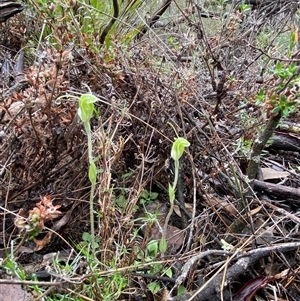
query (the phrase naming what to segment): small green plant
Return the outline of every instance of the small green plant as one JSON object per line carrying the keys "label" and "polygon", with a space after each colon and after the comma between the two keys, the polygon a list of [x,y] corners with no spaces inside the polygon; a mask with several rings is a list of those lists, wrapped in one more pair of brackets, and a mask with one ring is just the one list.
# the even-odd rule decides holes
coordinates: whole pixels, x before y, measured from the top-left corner
{"label": "small green plant", "polygon": [[113,198],[113,201],[114,203],[121,212],[125,212],[124,211],[126,208],[127,204],[127,200],[125,194],[125,189],[120,189],[120,191],[119,195]]}
{"label": "small green plant", "polygon": [[[112,257],[105,263],[100,261],[94,253],[92,246],[94,238],[88,233],[83,233],[81,243],[75,244],[75,248],[79,251],[74,259],[68,263],[69,262],[62,263],[58,260],[54,262],[55,268],[60,275],[66,275],[70,280],[73,274],[77,273],[79,268],[84,263],[90,274],[86,278],[84,285],[80,289],[80,294],[85,296],[91,300],[104,300],[111,301],[118,300],[125,287],[128,287],[128,278],[122,273],[124,272],[118,270],[118,264],[120,257],[126,255],[127,249],[123,248],[122,252],[116,251]],[[96,248],[100,240],[96,238],[95,242]],[[82,300],[78,295],[78,301]],[[110,272],[106,271],[110,270]]]}
{"label": "small green plant", "polygon": [[37,298],[43,294],[45,290],[40,286],[38,284],[38,280],[35,274],[30,274],[23,269],[22,266],[18,265],[14,256],[14,251],[12,247],[11,252],[11,254],[7,256],[3,263],[1,264],[0,265],[0,270],[5,271],[6,274],[11,276],[13,278],[17,278],[17,279],[25,282],[26,281],[32,281],[32,284],[28,285],[28,288],[33,290]]}
{"label": "small green plant", "polygon": [[151,202],[157,198],[158,197],[158,193],[154,192],[148,192],[147,190],[143,190],[142,194],[141,192],[140,200],[140,204],[147,204]]}
{"label": "small green plant", "polygon": [[[135,264],[139,264],[142,262],[152,262],[157,256],[159,252],[159,244],[157,240],[151,240],[147,245],[145,250],[144,251],[138,250],[137,260],[136,260]],[[164,267],[164,265],[160,263],[154,263],[149,266],[149,268],[147,271],[148,274],[153,275],[165,275],[171,278],[172,276],[172,269],[169,267]],[[156,281],[151,281],[148,285],[148,289],[154,294],[156,294],[161,288],[160,284]]]}
{"label": "small green plant", "polygon": [[255,96],[257,105],[262,104],[262,107],[267,114],[269,119],[264,129],[261,130],[257,138],[253,141],[247,173],[248,179],[251,187],[256,176],[261,155],[263,150],[272,136],[281,119],[288,116],[295,108],[297,103],[296,98],[297,100],[298,94],[293,92],[294,84],[297,88],[296,93],[298,88],[297,66],[293,63],[285,65],[278,61],[275,66],[270,70],[276,81],[276,86],[271,89],[268,87],[264,89],[260,89],[259,93]]}
{"label": "small green plant", "polygon": [[264,101],[266,97],[264,89],[260,89],[258,94],[257,94],[255,98],[256,100],[256,105],[258,105]]}
{"label": "small green plant", "polygon": [[248,157],[249,151],[250,153],[252,141],[251,140],[247,140],[243,137],[242,137],[237,140],[235,153],[241,153],[243,156]]}
{"label": "small green plant", "polygon": [[170,209],[166,218],[162,235],[159,246],[160,251],[161,251],[163,255],[167,250],[167,246],[166,233],[169,221],[174,209],[175,194],[175,190],[177,185],[179,173],[179,161],[182,156],[185,149],[185,148],[190,146],[190,143],[185,139],[181,137],[178,137],[173,143],[171,151],[171,156],[174,161],[174,172],[175,170],[174,180],[172,185],[169,183],[168,191],[170,204]]}
{"label": "small green plant", "polygon": [[[158,193],[154,192],[150,192],[146,190],[143,190],[140,196],[139,200],[139,204],[145,206],[145,205],[150,203],[156,199],[157,199],[158,195]],[[137,203],[134,207],[134,212],[135,212],[139,209],[139,205]]]}
{"label": "small green plant", "polygon": [[[93,237],[90,233],[86,232],[83,232],[82,237],[82,241],[86,243],[88,246],[88,244],[92,244],[93,242]],[[99,238],[97,237],[98,238],[94,238],[94,244],[97,249],[99,246]]]}
{"label": "small green plant", "polygon": [[250,11],[251,9],[251,5],[249,4],[242,3],[239,7],[240,11],[244,13]]}
{"label": "small green plant", "polygon": [[91,94],[82,94],[79,99],[79,105],[78,114],[84,125],[85,130],[87,135],[88,143],[88,151],[89,167],[88,176],[91,183],[90,200],[90,216],[92,243],[92,248],[95,253],[95,238],[94,217],[94,212],[93,208],[94,204],[94,196],[96,185],[97,174],[97,170],[92,152],[93,148],[92,141],[92,136],[91,132],[90,121],[95,111],[94,103],[98,101],[97,97]]}
{"label": "small green plant", "polygon": [[226,4],[227,2],[227,0],[219,0],[219,4],[222,6]]}
{"label": "small green plant", "polygon": [[13,249],[11,253],[11,254],[7,256],[4,262],[0,266],[0,268],[3,268],[6,272],[7,274],[12,275],[16,277],[21,280],[26,280],[26,274],[24,270],[19,266],[15,260]]}
{"label": "small green plant", "polygon": [[234,76],[230,75],[228,78],[228,80],[230,83],[234,83],[236,79],[235,80]]}
{"label": "small green plant", "polygon": [[[279,60],[275,66],[275,68],[272,68],[271,71],[274,75],[283,80],[290,78],[294,75],[297,70],[297,66],[295,63],[291,63],[286,66],[284,66]],[[279,86],[280,88],[280,85]]]}
{"label": "small green plant", "polygon": [[281,113],[282,117],[287,117],[294,109],[297,102],[293,101],[289,101],[286,95],[282,94],[281,94],[277,103],[272,110],[271,113],[275,114],[280,113]]}

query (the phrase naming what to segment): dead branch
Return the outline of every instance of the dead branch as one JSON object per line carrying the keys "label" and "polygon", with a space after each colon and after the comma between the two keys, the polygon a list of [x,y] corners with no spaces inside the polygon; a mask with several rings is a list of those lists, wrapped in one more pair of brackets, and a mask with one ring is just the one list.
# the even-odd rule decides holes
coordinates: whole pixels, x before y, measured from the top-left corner
{"label": "dead branch", "polygon": [[[298,242],[296,243],[289,243],[283,244],[257,249],[255,249],[237,256],[237,262],[227,269],[225,277],[227,285],[236,280],[260,259],[268,255],[272,252],[279,252],[283,253],[295,250],[300,247],[300,243]],[[221,300],[220,297],[220,290],[222,282],[224,278],[224,274],[222,273],[217,275],[211,280],[207,286],[198,290],[168,299],[174,301],[184,301],[188,300],[199,301]],[[222,296],[226,296],[226,291],[224,291]],[[230,294],[227,288],[226,288],[228,295]]]}
{"label": "dead branch", "polygon": [[172,1],[173,0],[165,0],[165,1],[159,9],[154,13],[153,17],[151,17],[148,24],[143,26],[138,35],[137,36],[137,40],[141,39],[147,32],[149,28],[151,28],[157,22],[167,9],[170,5]]}
{"label": "dead branch", "polygon": [[291,201],[300,203],[300,189],[271,183],[269,183],[257,180],[254,180],[254,190],[259,192],[264,193],[277,198]]}

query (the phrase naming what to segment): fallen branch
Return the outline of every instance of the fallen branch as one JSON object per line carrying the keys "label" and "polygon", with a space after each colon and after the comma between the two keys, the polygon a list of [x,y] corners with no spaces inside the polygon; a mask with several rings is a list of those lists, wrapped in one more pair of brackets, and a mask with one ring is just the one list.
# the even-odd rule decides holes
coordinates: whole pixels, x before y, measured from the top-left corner
{"label": "fallen branch", "polygon": [[16,14],[17,14],[23,10],[25,8],[20,4],[13,0],[5,1],[2,0],[0,4],[0,22],[4,22],[8,19]]}
{"label": "fallen branch", "polygon": [[[245,253],[239,254],[236,256],[237,262],[227,269],[226,274],[220,273],[222,269],[217,272],[217,274],[210,279],[198,290],[194,291],[178,296],[169,298],[168,301],[191,301],[189,300],[198,301],[207,301],[214,300],[216,301],[221,300],[221,290],[223,290],[223,296],[230,292],[225,290],[226,286],[222,287],[223,280],[225,277],[227,285],[236,280],[260,259],[268,255],[272,252],[279,252],[283,253],[295,250],[300,247],[300,242],[296,243],[288,243],[257,249],[255,249]],[[189,260],[188,262],[194,262],[193,258],[201,258],[200,254],[199,254]],[[213,252],[212,250],[208,252]],[[178,279],[181,277],[180,275]],[[201,253],[204,254],[205,252]]]}
{"label": "fallen branch", "polygon": [[282,199],[300,203],[300,189],[276,184],[269,183],[257,180],[254,180],[254,187],[253,187],[255,191],[267,194],[267,195]]}
{"label": "fallen branch", "polygon": [[141,39],[147,32],[149,29],[150,28],[154,26],[154,25],[160,18],[171,4],[172,0],[165,0],[165,1],[161,6],[154,14],[154,15],[149,21],[147,25],[144,25],[137,36],[137,40]]}

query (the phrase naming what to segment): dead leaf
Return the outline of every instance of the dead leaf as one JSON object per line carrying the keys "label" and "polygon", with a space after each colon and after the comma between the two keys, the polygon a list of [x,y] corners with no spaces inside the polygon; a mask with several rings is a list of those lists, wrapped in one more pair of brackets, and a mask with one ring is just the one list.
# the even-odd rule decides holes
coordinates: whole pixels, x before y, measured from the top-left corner
{"label": "dead leaf", "polygon": [[235,215],[237,214],[237,210],[236,209],[232,204],[227,201],[226,200],[214,197],[210,197],[209,199],[209,203],[212,207],[216,207],[220,209],[222,209],[231,215]]}
{"label": "dead leaf", "polygon": [[264,287],[270,282],[274,281],[274,279],[276,278],[267,276],[268,277],[263,276],[259,277],[252,279],[245,284],[238,293],[234,296],[233,300],[236,301],[251,301],[255,293],[260,289]]}
{"label": "dead leaf", "polygon": [[[186,210],[190,213],[192,214],[193,210],[193,204],[187,203],[184,204]],[[177,205],[175,205],[174,207],[174,211],[180,218],[181,216],[181,210],[179,206]]]}
{"label": "dead leaf", "polygon": [[[142,231],[143,235],[147,235],[150,240],[154,240],[159,241],[162,236],[162,230],[164,227],[166,217],[169,211],[169,209],[166,202],[162,202],[158,200],[154,200],[156,201],[151,202],[145,206],[146,212],[157,215],[157,220],[158,224],[153,223],[153,224],[143,228]],[[179,228],[169,225],[166,232],[166,238],[168,245],[167,254],[173,254],[183,245],[185,236],[185,232]],[[145,213],[141,213],[138,217],[145,217],[146,215]]]}
{"label": "dead leaf", "polygon": [[282,179],[287,177],[291,174],[289,172],[283,171],[278,171],[272,168],[264,168],[260,169],[262,170],[263,179],[265,180],[276,179]]}
{"label": "dead leaf", "polygon": [[[167,252],[166,252],[168,255],[176,253],[177,250],[183,245],[185,237],[185,231],[182,230],[174,226],[169,225],[167,228],[166,235],[167,244],[168,244]],[[159,241],[162,237],[162,233],[161,228],[155,225],[151,228],[150,233],[150,240],[154,240]],[[163,228],[164,226],[162,223],[161,227]]]}
{"label": "dead leaf", "polygon": [[51,240],[52,232],[48,232],[42,240],[34,239],[34,241],[36,245],[36,247],[34,249],[35,252],[38,251],[42,250]]}
{"label": "dead leaf", "polygon": [[181,216],[181,211],[178,205],[175,205],[174,207],[174,211],[180,218]]}
{"label": "dead leaf", "polygon": [[250,211],[250,215],[253,216],[259,212],[261,210],[262,206],[259,206]]}

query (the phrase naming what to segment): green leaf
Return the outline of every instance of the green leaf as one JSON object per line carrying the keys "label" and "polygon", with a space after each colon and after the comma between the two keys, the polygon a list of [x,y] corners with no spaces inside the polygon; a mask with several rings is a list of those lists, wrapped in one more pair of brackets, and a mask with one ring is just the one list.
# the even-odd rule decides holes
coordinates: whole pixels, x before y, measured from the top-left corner
{"label": "green leaf", "polygon": [[178,137],[174,142],[172,146],[171,153],[171,157],[175,160],[179,160],[183,154],[185,147],[189,147],[190,145],[190,143],[185,139],[181,137]]}
{"label": "green leaf", "polygon": [[146,199],[148,199],[149,195],[148,191],[147,190],[143,190],[141,194],[141,198]]}
{"label": "green leaf", "polygon": [[164,272],[168,277],[172,278],[173,274],[173,273],[171,268],[168,268],[164,270]]}
{"label": "green leaf", "polygon": [[97,174],[97,170],[96,166],[94,162],[92,162],[89,167],[89,179],[92,184],[96,184]]}
{"label": "green leaf", "polygon": [[153,240],[149,242],[147,246],[147,249],[150,255],[154,257],[157,255],[158,251],[158,242],[154,240]]}
{"label": "green leaf", "polygon": [[153,293],[151,294],[155,294],[159,292],[160,288],[160,284],[156,282],[150,282],[152,283],[148,284],[148,289]]}
{"label": "green leaf", "polygon": [[256,105],[260,104],[265,98],[265,93],[263,89],[260,89],[259,93],[256,95]]}
{"label": "green leaf", "polygon": [[[163,265],[158,263],[154,263],[156,264],[152,264],[150,267],[149,272],[151,274],[161,274],[161,273],[163,269]],[[152,260],[153,262],[153,259]]]}
{"label": "green leaf", "polygon": [[171,184],[169,182],[168,193],[169,193],[169,197],[170,201],[174,201],[175,199],[175,190]]}
{"label": "green leaf", "polygon": [[291,74],[295,74],[295,72],[296,72],[298,67],[297,66],[295,63],[291,63],[288,67],[288,69]]}
{"label": "green leaf", "polygon": [[283,105],[287,102],[287,96],[283,94],[281,94],[280,97],[280,104]]}
{"label": "green leaf", "polygon": [[277,72],[281,72],[282,70],[282,64],[279,60],[276,65],[276,70]]}
{"label": "green leaf", "polygon": [[177,290],[177,296],[179,296],[185,293],[186,293],[186,288],[182,285],[180,285]]}
{"label": "green leaf", "polygon": [[120,177],[123,179],[125,179],[129,177],[133,174],[133,172],[129,172],[124,174]]}
{"label": "green leaf", "polygon": [[[91,243],[93,242],[93,238],[91,234],[87,232],[83,232],[82,237],[82,239],[84,242]],[[98,248],[99,246],[99,239],[97,238],[95,238],[95,247]]]}
{"label": "green leaf", "polygon": [[281,111],[281,108],[278,106],[274,108],[273,109],[271,112],[271,113],[275,114]]}
{"label": "green leaf", "polygon": [[163,236],[160,240],[159,245],[159,249],[161,253],[165,253],[167,250],[167,242],[165,238]]}
{"label": "green leaf", "polygon": [[154,192],[152,192],[150,196],[151,201],[152,200],[154,200],[158,197],[158,193]]}
{"label": "green leaf", "polygon": [[87,242],[91,242],[92,238],[90,234],[87,232],[83,232],[82,236],[82,240]]}
{"label": "green leaf", "polygon": [[124,195],[122,193],[121,195],[114,200],[114,201],[121,209],[125,209],[127,205],[127,201]]}

